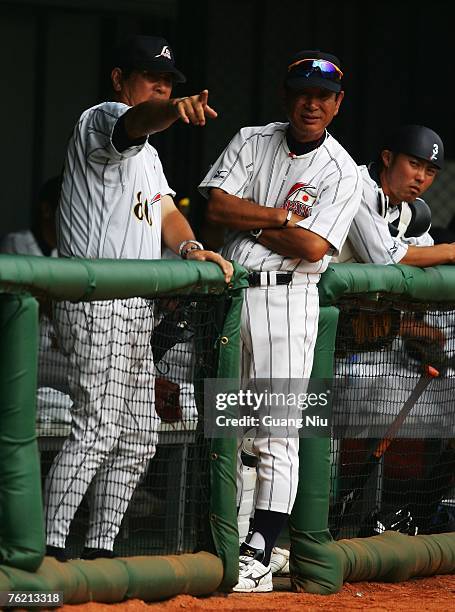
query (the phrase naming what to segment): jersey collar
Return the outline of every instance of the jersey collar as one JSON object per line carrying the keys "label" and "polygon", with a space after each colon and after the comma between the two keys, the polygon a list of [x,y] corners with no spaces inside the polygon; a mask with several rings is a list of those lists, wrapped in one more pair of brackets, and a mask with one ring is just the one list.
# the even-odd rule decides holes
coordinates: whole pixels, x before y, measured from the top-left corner
{"label": "jersey collar", "polygon": [[288,125],[288,127],[285,133],[285,142],[288,153],[290,157],[299,157],[303,156],[320,147],[327,137],[328,135],[326,129],[324,133],[318,140],[304,143],[297,141],[292,135]]}

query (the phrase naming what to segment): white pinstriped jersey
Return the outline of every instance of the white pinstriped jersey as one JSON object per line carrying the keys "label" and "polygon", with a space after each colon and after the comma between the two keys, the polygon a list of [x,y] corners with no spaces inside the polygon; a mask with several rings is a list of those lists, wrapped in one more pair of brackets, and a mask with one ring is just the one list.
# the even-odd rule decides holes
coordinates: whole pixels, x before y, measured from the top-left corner
{"label": "white pinstriped jersey", "polygon": [[[341,145],[328,133],[320,146],[307,154],[296,156],[291,153],[286,141],[286,131],[289,124],[276,122],[260,127],[246,127],[239,131],[215,163],[198,188],[208,198],[209,187],[217,187],[230,194],[249,199],[264,206],[279,208],[290,208],[306,218],[297,225],[312,231],[328,240],[337,252],[341,249],[347,235],[350,224],[359,206],[361,194],[361,180],[357,165]],[[255,242],[248,232],[231,232],[223,251],[225,258],[236,260],[248,269],[265,271],[280,270],[319,274],[327,268],[331,254],[314,263],[299,259],[282,256]]]}
{"label": "white pinstriped jersey", "polygon": [[161,197],[166,194],[175,195],[167,183],[157,151],[147,142],[129,148],[122,152],[117,151],[112,141],[113,130],[117,121],[130,107],[119,102],[106,102],[86,110],[79,119],[69,143],[65,166],[60,203],[57,219],[59,255],[94,258],[161,259]]}
{"label": "white pinstriped jersey", "polygon": [[[371,177],[367,166],[359,166],[363,182],[363,191],[360,207],[352,223],[345,246],[336,261],[341,263],[355,261],[363,263],[373,263],[386,265],[397,263],[405,256],[409,245],[418,246],[431,246],[435,243],[427,231],[419,237],[395,237],[390,234],[388,223],[397,219],[400,215],[399,207],[389,203],[388,198],[375,180]],[[385,218],[379,212],[384,205],[386,211]]]}
{"label": "white pinstriped jersey", "polygon": [[[360,202],[361,180],[357,165],[336,140],[326,133],[323,143],[311,152],[298,156],[291,154],[286,141],[287,123],[273,123],[262,127],[247,127],[239,131],[214,165],[200,186],[201,192],[208,197],[209,187],[217,187],[230,194],[253,201],[266,207],[287,208],[306,218],[298,224],[326,238],[337,252],[341,247]],[[316,283],[330,260],[329,254],[314,264],[301,259],[281,256],[257,243],[248,232],[231,232],[223,250],[223,256],[237,261],[250,270],[273,271],[295,271],[292,284],[249,288],[245,291],[241,327],[242,351],[241,366],[242,380],[267,379],[308,379],[311,373],[317,332],[319,307]],[[297,437],[280,438],[259,436],[256,431],[254,448],[259,457],[255,509],[285,513],[291,513],[297,490],[299,462],[298,451],[299,442]],[[238,461],[238,506],[243,508],[243,472]]]}

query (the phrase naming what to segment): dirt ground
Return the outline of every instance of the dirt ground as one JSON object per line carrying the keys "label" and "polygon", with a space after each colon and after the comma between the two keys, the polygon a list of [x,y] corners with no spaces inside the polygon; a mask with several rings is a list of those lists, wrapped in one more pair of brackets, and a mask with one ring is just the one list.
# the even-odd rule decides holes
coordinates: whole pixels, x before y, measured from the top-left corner
{"label": "dirt ground", "polygon": [[395,584],[385,583],[346,583],[339,594],[324,596],[290,592],[290,584],[288,579],[274,579],[275,592],[262,594],[238,594],[218,595],[202,598],[198,598],[187,595],[180,595],[167,601],[148,604],[139,600],[131,600],[116,604],[91,603],[82,605],[66,605],[58,610],[65,612],[135,612],[146,611],[150,612],[173,611],[215,611],[250,612],[254,611],[269,612],[296,610],[308,612],[331,612],[368,610],[370,612],[413,612],[417,611],[434,612],[446,612],[455,611],[455,575],[413,579],[404,583]]}

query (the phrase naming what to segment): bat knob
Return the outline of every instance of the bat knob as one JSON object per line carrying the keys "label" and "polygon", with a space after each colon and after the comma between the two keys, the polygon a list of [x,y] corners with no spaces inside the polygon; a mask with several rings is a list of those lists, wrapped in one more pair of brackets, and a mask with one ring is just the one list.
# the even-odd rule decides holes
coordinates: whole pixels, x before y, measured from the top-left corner
{"label": "bat knob", "polygon": [[439,376],[440,374],[440,373],[437,369],[430,365],[426,365],[425,370],[427,375],[434,378]]}

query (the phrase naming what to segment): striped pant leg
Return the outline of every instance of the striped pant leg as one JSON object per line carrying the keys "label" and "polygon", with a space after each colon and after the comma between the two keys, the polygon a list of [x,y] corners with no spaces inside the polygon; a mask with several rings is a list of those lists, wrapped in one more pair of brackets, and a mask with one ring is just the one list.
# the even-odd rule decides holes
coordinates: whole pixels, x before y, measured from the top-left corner
{"label": "striped pant leg", "polygon": [[63,548],[74,515],[94,476],[117,442],[119,435],[119,425],[123,401],[121,391],[125,365],[121,349],[126,340],[123,328],[119,319],[117,301],[72,304],[62,303],[56,307],[55,317],[62,348],[70,359],[70,370],[68,380],[72,402],[72,431],[53,463],[46,479],[45,492],[45,512],[47,544]]}
{"label": "striped pant leg", "polygon": [[150,459],[155,455],[160,420],[154,409],[154,369],[150,338],[153,327],[153,315],[145,301],[136,298],[124,301],[123,318],[128,330],[126,347],[127,357],[125,363],[126,375],[123,392],[124,398],[120,423],[120,434],[116,445],[100,467],[94,480],[91,499],[89,528],[86,538],[86,546],[96,548],[113,549],[114,541],[134,491],[145,471]]}
{"label": "striped pant leg", "polygon": [[[304,380],[309,378],[312,370],[314,347],[316,342],[319,310],[317,285],[303,274],[298,283],[287,286],[279,286],[248,289],[245,304],[245,312],[250,315],[244,318],[251,338],[251,363],[250,374],[251,378]],[[256,502],[256,509],[276,511],[289,514],[292,509],[297,491],[299,458],[298,454],[299,442],[298,436],[283,438],[256,438],[254,442],[255,451],[259,454],[258,469],[258,486]]]}

